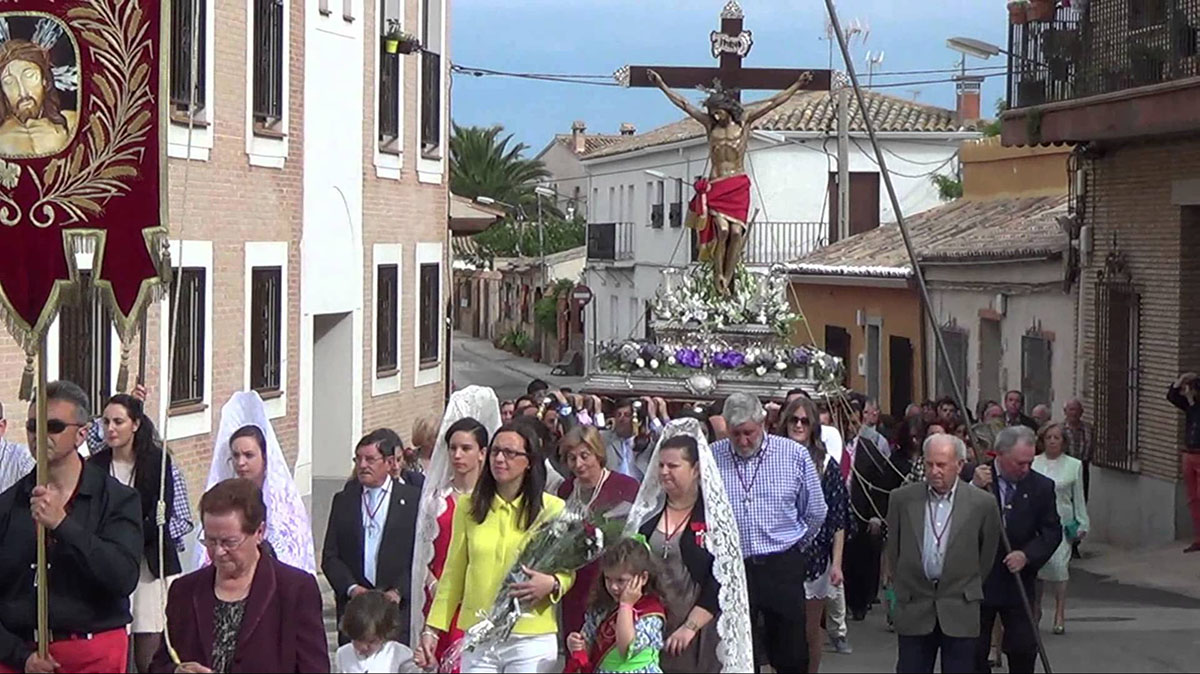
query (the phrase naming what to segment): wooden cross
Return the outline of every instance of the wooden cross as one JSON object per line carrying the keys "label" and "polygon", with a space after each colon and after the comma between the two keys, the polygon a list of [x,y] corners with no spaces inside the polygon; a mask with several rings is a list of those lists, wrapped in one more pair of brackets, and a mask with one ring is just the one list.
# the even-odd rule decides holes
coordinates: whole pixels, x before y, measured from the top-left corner
{"label": "wooden cross", "polygon": [[648,70],[657,70],[668,87],[681,88],[709,87],[717,77],[726,88],[736,89],[739,99],[742,90],[782,90],[792,85],[805,72],[812,73],[812,80],[801,88],[808,91],[829,91],[832,71],[809,69],[757,68],[742,68],[742,61],[748,55],[753,44],[752,32],[743,29],[744,14],[737,0],[730,0],[721,13],[721,29],[710,34],[713,57],[719,59],[719,67],[626,66],[617,71],[615,78],[622,86],[642,88],[655,87],[648,77]]}

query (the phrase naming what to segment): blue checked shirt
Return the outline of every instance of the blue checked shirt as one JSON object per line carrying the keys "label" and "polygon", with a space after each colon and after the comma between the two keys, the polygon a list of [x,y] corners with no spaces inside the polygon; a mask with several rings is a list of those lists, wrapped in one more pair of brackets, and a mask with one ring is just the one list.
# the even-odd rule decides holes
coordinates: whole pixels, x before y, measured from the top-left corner
{"label": "blue checked shirt", "polygon": [[757,454],[746,460],[736,455],[728,438],[715,443],[712,449],[739,527],[743,557],[751,557],[782,552],[799,543],[801,548],[807,548],[820,531],[826,517],[827,509],[819,476],[806,449],[792,440],[773,435],[764,435],[763,446]]}

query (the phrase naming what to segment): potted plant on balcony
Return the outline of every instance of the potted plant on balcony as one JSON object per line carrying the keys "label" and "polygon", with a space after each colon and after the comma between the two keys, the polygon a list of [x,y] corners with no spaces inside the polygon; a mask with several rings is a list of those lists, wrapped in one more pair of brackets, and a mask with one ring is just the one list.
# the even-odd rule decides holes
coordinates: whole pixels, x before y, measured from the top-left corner
{"label": "potted plant on balcony", "polygon": [[1056,0],[1030,0],[1028,11],[1028,20],[1034,22],[1043,21],[1052,21],[1055,17],[1057,2]]}
{"label": "potted plant on balcony", "polygon": [[1021,25],[1027,23],[1028,10],[1029,4],[1028,0],[1013,0],[1007,3],[1009,14],[1010,23],[1014,25]]}
{"label": "potted plant on balcony", "polygon": [[389,54],[410,54],[419,49],[420,44],[416,37],[403,31],[398,20],[394,19],[387,19],[387,29],[383,36],[385,51]]}

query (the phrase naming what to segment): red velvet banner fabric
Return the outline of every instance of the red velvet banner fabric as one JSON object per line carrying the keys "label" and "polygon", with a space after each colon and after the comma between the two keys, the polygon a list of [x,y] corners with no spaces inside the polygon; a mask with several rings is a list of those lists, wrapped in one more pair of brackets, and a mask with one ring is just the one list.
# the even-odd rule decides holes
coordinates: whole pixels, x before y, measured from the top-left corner
{"label": "red velvet banner fabric", "polygon": [[85,239],[94,238],[93,279],[109,301],[119,331],[127,338],[160,280],[158,260],[166,223],[162,99],[160,80],[162,16],[160,0],[17,0],[0,3],[0,249],[6,257],[0,265],[0,301],[11,332],[28,350],[50,325],[63,292],[75,278],[75,252],[91,249]]}

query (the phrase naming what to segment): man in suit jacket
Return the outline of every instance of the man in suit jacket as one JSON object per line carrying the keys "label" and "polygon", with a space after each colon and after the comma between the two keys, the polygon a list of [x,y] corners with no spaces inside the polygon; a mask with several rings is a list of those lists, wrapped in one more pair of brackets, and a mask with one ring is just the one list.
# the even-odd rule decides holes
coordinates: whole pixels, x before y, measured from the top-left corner
{"label": "man in suit jacket", "polygon": [[999,541],[1000,514],[991,498],[958,479],[966,458],[966,448],[958,437],[937,433],[926,440],[924,447],[926,481],[907,485],[893,492],[887,518],[889,535],[885,548],[897,601],[893,626],[898,636],[898,672],[932,672],[935,660],[940,650],[943,672],[974,672],[975,648],[980,635],[990,636],[990,630],[980,632],[980,606],[984,596],[983,583],[992,566]]}
{"label": "man in suit jacket", "polygon": [[651,429],[652,415],[647,415],[645,409],[637,413],[640,421],[638,432],[634,432],[635,401],[631,399],[624,399],[617,402],[612,417],[614,427],[601,433],[606,453],[606,465],[611,470],[629,476],[641,482],[647,469],[653,446]]}
{"label": "man in suit jacket", "polygon": [[1023,425],[1006,428],[997,435],[994,448],[997,454],[994,465],[981,465],[973,470],[972,484],[981,489],[990,490],[993,501],[1000,507],[1003,522],[1013,552],[1002,549],[997,552],[993,567],[984,584],[984,600],[981,615],[981,633],[976,648],[976,667],[979,672],[989,672],[988,657],[991,630],[998,615],[1004,627],[1003,649],[1009,660],[1009,672],[1016,674],[1032,673],[1038,655],[1036,629],[1024,609],[1015,577],[1019,575],[1031,602],[1035,597],[1035,582],[1038,571],[1051,557],[1061,542],[1062,530],[1056,504],[1054,481],[1030,469],[1035,455],[1036,436],[1033,431]]}
{"label": "man in suit jacket", "polygon": [[[373,588],[382,591],[400,608],[399,633],[391,636],[402,643],[408,643],[408,614],[412,603],[410,582],[420,489],[390,478],[398,447],[395,433],[382,428],[360,439],[355,451],[356,479],[334,497],[322,555],[322,569],[335,592],[337,615],[339,622],[350,599]],[[339,630],[339,644],[347,643],[348,637]]]}

